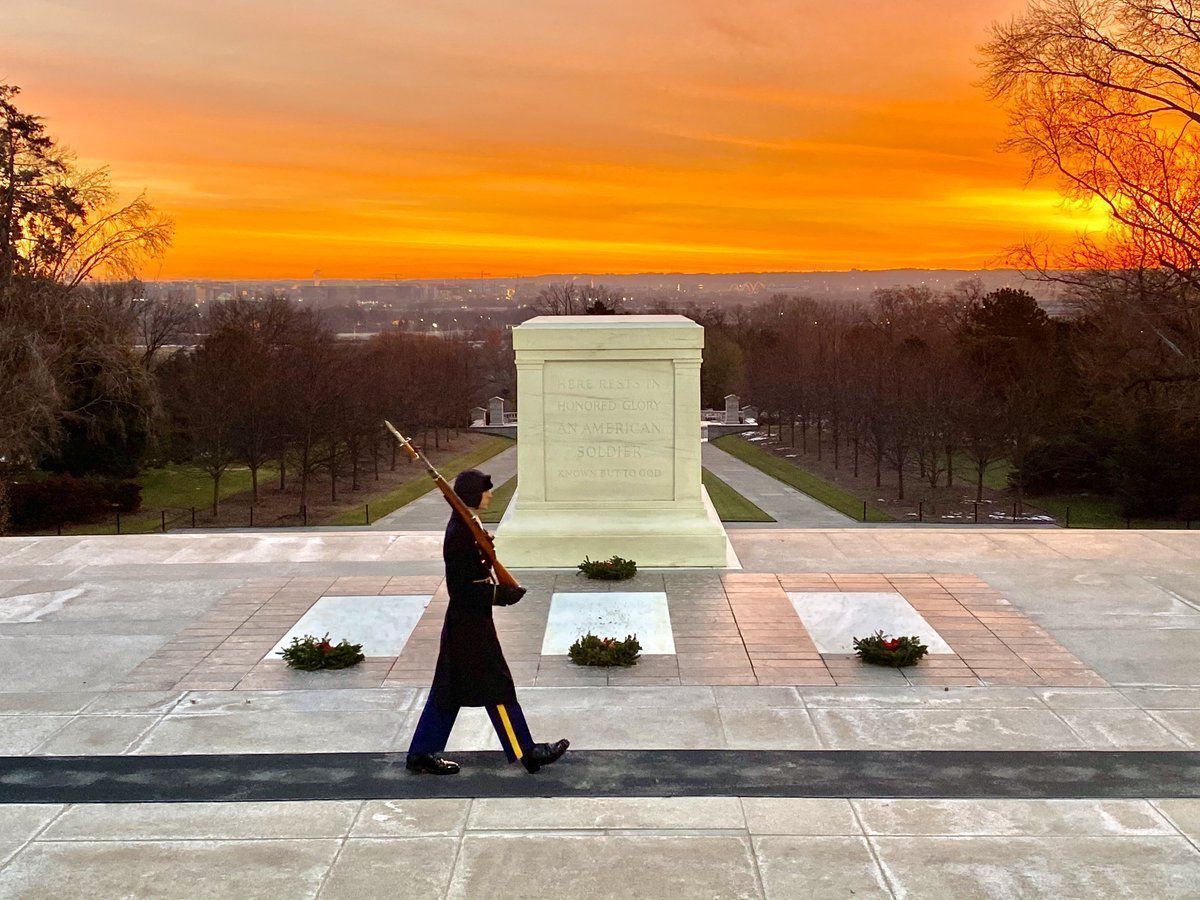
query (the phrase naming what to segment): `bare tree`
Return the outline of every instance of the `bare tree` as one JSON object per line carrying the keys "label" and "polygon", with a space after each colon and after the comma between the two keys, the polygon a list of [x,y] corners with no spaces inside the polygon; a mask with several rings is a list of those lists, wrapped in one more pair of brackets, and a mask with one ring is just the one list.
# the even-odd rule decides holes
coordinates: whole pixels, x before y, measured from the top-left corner
{"label": "bare tree", "polygon": [[541,289],[534,305],[535,311],[542,315],[568,315],[613,314],[620,312],[623,301],[620,295],[602,285],[590,285],[586,286],[570,283],[553,283]]}
{"label": "bare tree", "polygon": [[1057,174],[1068,197],[1083,201],[1098,200],[1109,213],[1113,227],[1103,245],[1085,236],[1054,272],[1050,250],[1032,245],[1017,250],[1017,263],[1074,286],[1082,303],[1094,302],[1098,271],[1120,278],[1138,278],[1139,271],[1158,269],[1188,287],[1188,291],[1122,292],[1141,322],[1178,360],[1182,369],[1159,373],[1167,378],[1200,381],[1200,226],[1200,134],[1200,5],[1192,0],[1032,0],[1023,15],[992,28],[991,40],[982,47],[990,94],[1008,105],[1013,136],[1004,144],[1029,156],[1032,175]]}
{"label": "bare tree", "polygon": [[1008,434],[1002,412],[998,407],[1000,398],[985,385],[972,378],[964,383],[959,382],[959,390],[963,392],[964,400],[959,418],[963,453],[971,463],[974,471],[976,487],[975,502],[982,502],[985,478],[989,466],[994,462],[1004,458],[1008,451]]}
{"label": "bare tree", "polygon": [[73,287],[96,275],[126,279],[134,277],[142,261],[160,257],[171,244],[174,229],[173,222],[154,208],[143,192],[128,203],[121,204],[105,169],[79,171],[67,157],[60,176],[61,185],[56,185],[56,193],[68,193],[72,202],[30,216],[24,224],[28,248],[25,264],[27,274]]}
{"label": "bare tree", "polygon": [[341,401],[336,392],[335,364],[336,358],[333,336],[314,316],[305,315],[290,336],[281,357],[289,388],[282,400],[284,404],[284,420],[288,444],[292,449],[301,485],[301,508],[307,506],[310,483],[319,463],[317,452],[326,431],[326,425],[336,405]]}
{"label": "bare tree", "polygon": [[553,283],[543,288],[539,291],[534,307],[537,313],[543,315],[583,315],[586,311],[586,304],[577,285],[570,283]]}
{"label": "bare tree", "polygon": [[745,370],[745,359],[741,347],[732,339],[719,330],[710,328],[705,333],[701,379],[701,390],[702,402],[706,408],[724,409],[724,397],[730,393],[740,394],[744,392]]}
{"label": "bare tree", "polygon": [[173,344],[178,344],[183,337],[193,331],[198,318],[197,306],[181,295],[173,293],[165,297],[147,298],[143,297],[132,300],[137,342],[141,350],[141,362],[146,369],[153,370],[160,361],[160,351]]}
{"label": "bare tree", "polygon": [[212,513],[215,518],[219,512],[220,488],[221,477],[236,458],[237,419],[242,381],[239,376],[246,356],[246,336],[228,331],[209,337],[192,358],[186,382],[184,414],[191,440],[194,458],[212,478]]}
{"label": "bare tree", "polygon": [[1196,217],[1198,195],[1194,166],[1197,150],[1195,126],[1200,123],[1200,9],[1190,0],[1032,0],[1025,13],[1007,24],[994,24],[991,39],[983,48],[988,72],[987,85],[993,97],[1007,100],[1016,133],[1007,144],[1029,154],[1035,172],[1058,172],[1074,197],[1102,200],[1116,221],[1159,247],[1163,264],[1183,270],[1195,269],[1200,257],[1200,232]]}

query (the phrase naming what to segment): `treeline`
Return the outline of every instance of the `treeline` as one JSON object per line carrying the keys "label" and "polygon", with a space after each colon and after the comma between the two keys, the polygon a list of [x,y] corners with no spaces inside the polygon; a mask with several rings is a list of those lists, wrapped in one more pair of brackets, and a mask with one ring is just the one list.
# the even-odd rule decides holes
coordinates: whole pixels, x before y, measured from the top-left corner
{"label": "treeline", "polygon": [[[212,480],[212,515],[217,516],[222,477],[233,466],[249,468],[254,502],[258,503],[261,471],[270,468],[277,491],[298,491],[297,516],[308,503],[316,478],[334,501],[340,484],[357,491],[363,472],[396,467],[396,444],[381,424],[386,417],[414,434],[419,441],[440,448],[447,429],[465,425],[469,407],[479,401],[484,385],[478,361],[489,357],[460,341],[400,332],[383,333],[361,342],[340,342],[318,314],[285,300],[229,302],[209,309],[207,334],[196,348],[149,353],[137,342],[155,301],[130,300],[137,283],[61,291],[52,285],[15,281],[0,290],[0,310],[6,320],[19,317],[29,334],[58,335],[54,369],[27,367],[28,375],[6,400],[22,402],[19,424],[27,435],[23,454],[1,460],[14,527],[34,529],[90,520],[138,509],[135,478],[144,466],[186,462],[203,468]],[[58,330],[32,320],[52,310],[65,318]]]}
{"label": "treeline", "polygon": [[976,498],[982,500],[985,472],[999,459],[1011,462],[1010,485],[1019,504],[1027,493],[1085,490],[1116,497],[1125,516],[1200,518],[1200,409],[1195,378],[1139,319],[1134,307],[1119,300],[1128,274],[1095,273],[1091,279],[1076,278],[1076,316],[1051,319],[1026,292],[1006,288],[986,295],[972,282],[943,295],[922,287],[878,290],[867,304],[850,306],[782,295],[730,316],[715,312],[697,317],[706,327],[705,402],[717,407],[724,391],[739,393],[760,410],[760,421],[784,431],[792,444],[858,474],[873,471],[877,487],[885,471],[893,472],[901,500],[917,478],[933,489],[954,484],[956,461],[969,460]]}
{"label": "treeline", "polygon": [[278,470],[279,490],[285,490],[289,477],[299,486],[299,505],[306,506],[314,475],[327,476],[331,500],[337,500],[338,478],[348,478],[350,490],[358,490],[363,470],[378,472],[382,457],[392,469],[396,463],[396,445],[381,423],[388,418],[440,447],[441,429],[464,425],[476,381],[469,348],[462,342],[400,332],[385,332],[362,342],[339,342],[318,316],[281,299],[264,302],[233,302],[216,307],[211,331],[194,352],[174,354],[158,371],[167,421],[168,456],[203,466],[213,480],[213,511],[218,510],[220,478],[231,465],[244,465],[251,473],[253,497],[257,502],[260,470],[269,465]]}

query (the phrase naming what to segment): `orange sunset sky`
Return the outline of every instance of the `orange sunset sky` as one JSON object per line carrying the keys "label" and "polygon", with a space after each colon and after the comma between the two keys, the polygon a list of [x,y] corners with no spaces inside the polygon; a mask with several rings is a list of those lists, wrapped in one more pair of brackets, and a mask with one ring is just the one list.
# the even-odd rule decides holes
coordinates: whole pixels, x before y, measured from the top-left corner
{"label": "orange sunset sky", "polygon": [[6,8],[0,38],[0,80],[23,87],[20,102],[88,164],[106,164],[127,196],[142,189],[177,222],[175,246],[143,277],[262,278],[354,278],[530,275],[550,272],[733,271],[1002,266],[1004,249],[1023,239],[1104,228],[1099,213],[1062,208],[1053,182],[1025,184],[1026,161],[995,149],[1005,132],[1005,113],[978,88],[977,49],[990,22],[1023,10],[1025,0],[745,0],[451,1],[447,2],[270,0],[40,0]]}

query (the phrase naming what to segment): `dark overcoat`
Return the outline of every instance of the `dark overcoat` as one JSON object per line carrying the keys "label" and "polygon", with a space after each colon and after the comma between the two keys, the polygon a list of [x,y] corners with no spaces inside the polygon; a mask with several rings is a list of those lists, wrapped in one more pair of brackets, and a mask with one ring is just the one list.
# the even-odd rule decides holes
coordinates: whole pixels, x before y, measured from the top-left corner
{"label": "dark overcoat", "polygon": [[440,649],[431,691],[431,698],[440,709],[464,706],[483,706],[515,702],[515,686],[500,645],[492,617],[495,585],[486,581],[491,573],[469,529],[456,512],[452,514],[445,533],[443,548],[449,601],[441,636]]}

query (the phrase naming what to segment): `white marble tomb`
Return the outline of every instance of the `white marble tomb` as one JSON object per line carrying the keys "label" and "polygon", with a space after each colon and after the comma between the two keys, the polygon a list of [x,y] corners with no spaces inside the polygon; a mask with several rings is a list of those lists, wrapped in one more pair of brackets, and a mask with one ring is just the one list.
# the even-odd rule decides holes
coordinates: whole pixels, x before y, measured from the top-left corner
{"label": "white marble tomb", "polygon": [[518,390],[518,490],[497,530],[496,546],[502,562],[511,567],[574,567],[586,557],[601,559],[620,554],[644,567],[723,567],[729,559],[728,539],[701,483],[699,381],[704,329],[683,316],[636,315],[632,316],[541,316],[514,328]]}

